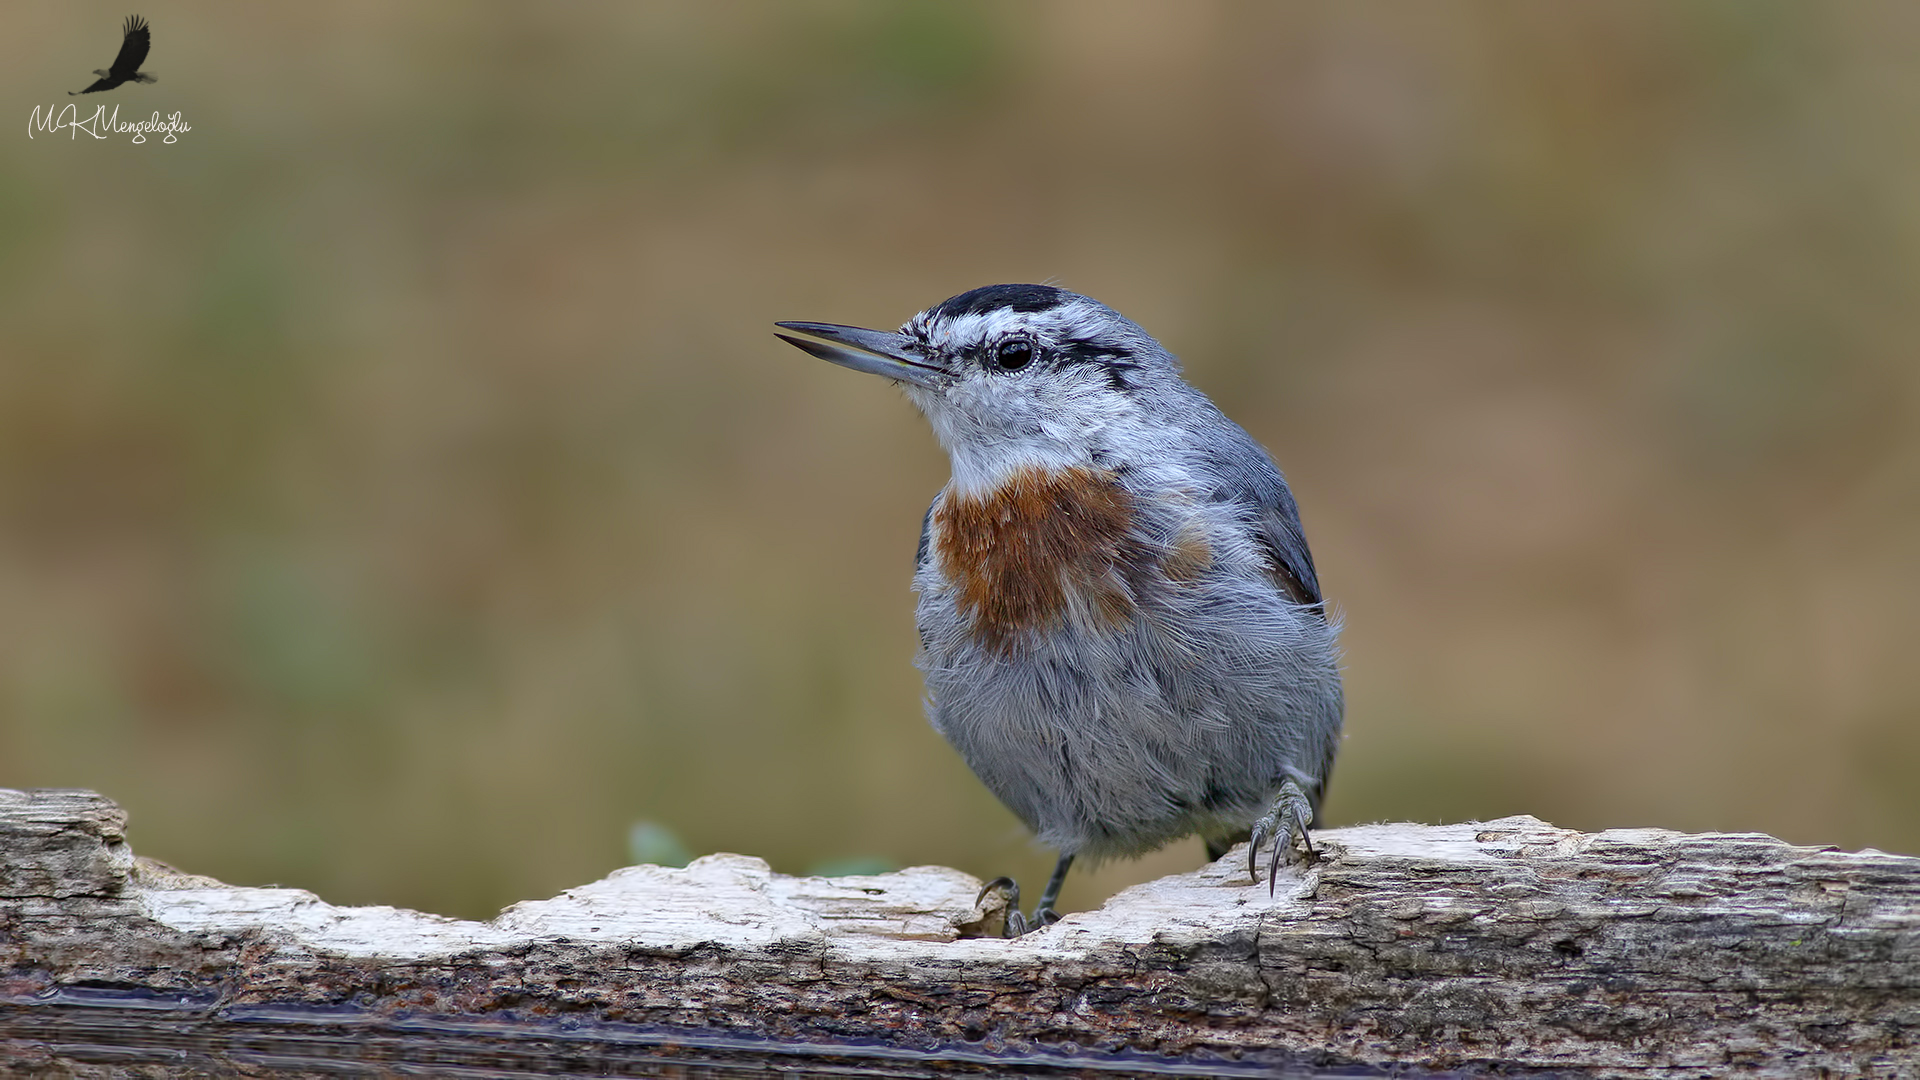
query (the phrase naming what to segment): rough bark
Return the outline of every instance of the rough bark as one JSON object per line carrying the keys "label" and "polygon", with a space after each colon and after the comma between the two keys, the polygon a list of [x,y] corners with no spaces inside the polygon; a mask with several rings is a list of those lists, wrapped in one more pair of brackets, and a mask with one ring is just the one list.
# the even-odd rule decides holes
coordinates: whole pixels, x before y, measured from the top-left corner
{"label": "rough bark", "polygon": [[1019,941],[986,938],[1002,912],[975,908],[976,879],[943,867],[840,879],[786,877],[743,855],[709,855],[683,870],[638,866],[478,924],[389,908],[336,908],[301,890],[233,887],[133,857],[119,807],[88,791],[0,792],[0,1064],[33,1060],[59,1072],[117,1030],[132,1045],[157,1024],[205,1063],[245,1059],[294,1068],[320,1039],[340,1061],[376,1052],[390,1065],[428,1046],[443,1064],[477,1052],[498,1071],[532,1070],[530,1045],[601,1072],[637,1068],[639,1058],[886,1063],[895,1076],[1022,1068],[1243,1071],[1361,1066],[1615,1076],[1920,1076],[1920,858],[1798,847],[1758,834],[1692,835],[1649,829],[1580,834],[1525,817],[1453,826],[1369,825],[1316,832],[1319,862],[1280,876],[1277,896],[1248,882],[1244,849],[1197,871],[1142,885]]}

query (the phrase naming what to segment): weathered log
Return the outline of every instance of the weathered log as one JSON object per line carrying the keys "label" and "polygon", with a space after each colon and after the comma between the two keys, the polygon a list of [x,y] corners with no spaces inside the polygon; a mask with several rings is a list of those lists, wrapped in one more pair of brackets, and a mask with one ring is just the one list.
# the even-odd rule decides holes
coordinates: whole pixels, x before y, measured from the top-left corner
{"label": "weathered log", "polygon": [[501,1073],[575,1063],[613,1073],[667,1060],[885,1064],[887,1076],[999,1070],[1245,1072],[1383,1067],[1620,1076],[1920,1076],[1920,858],[1797,847],[1760,834],[1689,835],[1654,829],[1575,833],[1526,817],[1452,826],[1368,825],[1317,832],[1318,862],[1280,877],[1277,895],[1248,881],[1244,848],[1205,868],[1143,885],[1018,941],[988,938],[1002,912],[975,908],[976,879],[943,867],[837,879],[788,877],[742,855],[709,855],[683,870],[638,866],[478,924],[389,908],[336,908],[301,890],[233,887],[132,856],[119,807],[88,791],[0,791],[0,1062],[312,1066],[313,1062],[478,1063]]}

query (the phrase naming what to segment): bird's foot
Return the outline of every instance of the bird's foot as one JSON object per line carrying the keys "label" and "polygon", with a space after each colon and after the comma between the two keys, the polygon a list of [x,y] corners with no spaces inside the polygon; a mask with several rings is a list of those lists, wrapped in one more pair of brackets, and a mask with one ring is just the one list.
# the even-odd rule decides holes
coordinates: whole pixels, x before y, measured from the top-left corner
{"label": "bird's foot", "polygon": [[1257,884],[1258,876],[1256,857],[1263,843],[1271,841],[1271,855],[1269,865],[1269,891],[1272,896],[1277,886],[1277,873],[1280,866],[1313,860],[1318,857],[1307,831],[1315,813],[1306,794],[1297,782],[1290,778],[1282,783],[1279,793],[1269,813],[1252,826],[1249,848],[1249,873]]}
{"label": "bird's foot", "polygon": [[1009,877],[1002,876],[987,883],[980,891],[976,899],[976,906],[990,893],[997,890],[1005,892],[1008,898],[1008,909],[1003,937],[1010,939],[1020,937],[1058,921],[1060,917],[1045,898],[1030,918],[1020,912],[1020,890],[1016,881]]}

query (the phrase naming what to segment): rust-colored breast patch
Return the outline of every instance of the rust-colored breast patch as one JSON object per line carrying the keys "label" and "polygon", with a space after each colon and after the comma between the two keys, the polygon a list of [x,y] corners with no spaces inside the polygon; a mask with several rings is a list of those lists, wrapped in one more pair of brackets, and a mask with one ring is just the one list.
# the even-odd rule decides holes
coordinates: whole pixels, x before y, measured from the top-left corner
{"label": "rust-colored breast patch", "polygon": [[1073,598],[1081,599],[1092,614],[1109,625],[1122,625],[1134,614],[1134,598],[1129,582],[1152,557],[1133,533],[1134,508],[1131,495],[1109,471],[1091,469],[1041,470],[1023,469],[983,498],[946,496],[934,512],[933,533],[941,569],[956,588],[958,607],[971,618],[974,635],[990,648],[1008,654],[1021,634],[1059,627]]}

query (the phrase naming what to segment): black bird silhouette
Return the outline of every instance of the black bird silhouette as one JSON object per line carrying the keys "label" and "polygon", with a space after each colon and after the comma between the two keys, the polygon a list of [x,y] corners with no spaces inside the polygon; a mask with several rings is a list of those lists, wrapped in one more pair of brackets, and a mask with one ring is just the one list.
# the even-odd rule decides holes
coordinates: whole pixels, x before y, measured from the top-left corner
{"label": "black bird silhouette", "polygon": [[94,74],[103,76],[81,92],[70,92],[70,96],[113,89],[127,82],[152,83],[156,81],[154,77],[138,70],[150,50],[151,39],[148,24],[137,14],[126,19],[122,46],[109,70],[95,69]]}

